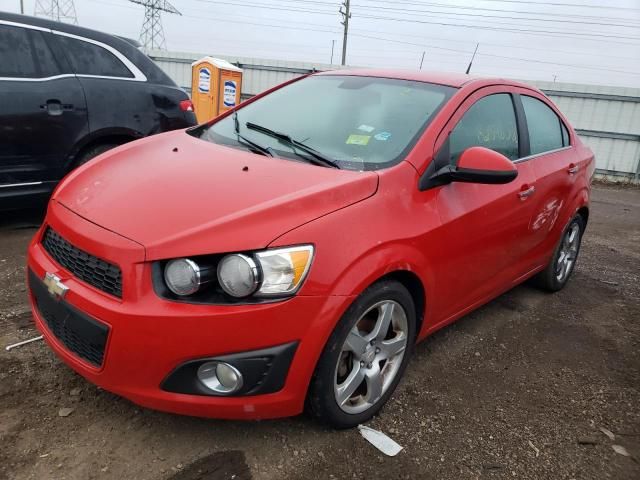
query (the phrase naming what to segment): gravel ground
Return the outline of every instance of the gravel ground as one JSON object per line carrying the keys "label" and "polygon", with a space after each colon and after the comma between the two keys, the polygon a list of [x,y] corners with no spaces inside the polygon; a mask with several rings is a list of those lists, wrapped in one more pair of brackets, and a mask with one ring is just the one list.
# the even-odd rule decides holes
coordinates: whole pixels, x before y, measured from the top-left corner
{"label": "gravel ground", "polygon": [[[396,458],[384,457],[354,430],[337,432],[324,429],[305,417],[263,422],[232,422],[183,417],[145,410],[89,384],[59,361],[41,341],[0,355],[0,478],[23,479],[155,479],[386,478],[461,479],[485,478],[564,479],[639,479],[640,469],[640,189],[594,188],[591,218],[576,271],[566,290],[550,296],[524,284],[420,343],[399,388],[383,412],[368,425],[385,432],[405,448]],[[0,346],[37,336],[28,311],[24,279],[25,248],[39,217],[25,212],[0,217]],[[624,446],[630,457],[614,452],[613,445]],[[61,408],[73,409],[67,417],[59,416]],[[613,431],[613,440],[599,429]]]}

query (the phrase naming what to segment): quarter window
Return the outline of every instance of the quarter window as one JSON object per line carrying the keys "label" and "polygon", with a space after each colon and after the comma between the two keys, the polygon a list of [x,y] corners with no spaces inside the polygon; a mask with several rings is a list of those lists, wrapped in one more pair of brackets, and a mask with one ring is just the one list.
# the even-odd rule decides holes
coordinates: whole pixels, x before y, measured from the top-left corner
{"label": "quarter window", "polygon": [[558,149],[569,144],[568,132],[560,119],[552,109],[539,99],[532,97],[523,95],[521,98],[525,114],[527,121],[530,145],[530,154],[534,155]]}
{"label": "quarter window", "polygon": [[470,147],[477,146],[485,147],[500,153],[512,160],[517,159],[519,155],[517,126],[514,107],[511,95],[507,94],[493,94],[479,100],[471,106],[450,134],[450,162],[455,165],[463,151]]}
{"label": "quarter window", "polygon": [[60,69],[43,37],[41,32],[24,28],[5,25],[0,25],[0,77],[23,78],[42,78],[56,75],[60,73]]}
{"label": "quarter window", "polygon": [[68,54],[68,57],[74,71],[78,74],[127,78],[133,78],[134,76],[130,70],[113,54],[101,46],[88,42],[64,36],[57,36],[59,40]]}

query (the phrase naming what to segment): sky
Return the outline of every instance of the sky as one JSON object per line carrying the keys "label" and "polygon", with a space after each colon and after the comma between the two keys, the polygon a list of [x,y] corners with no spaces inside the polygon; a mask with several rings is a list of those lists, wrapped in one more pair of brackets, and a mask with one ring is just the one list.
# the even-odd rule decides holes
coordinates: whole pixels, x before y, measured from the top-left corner
{"label": "sky", "polygon": [[[471,72],[478,75],[500,76],[523,79],[636,87],[640,89],[640,0],[530,0],[352,0],[346,64],[356,66],[419,69],[424,51],[423,70],[465,72],[477,44],[478,49]],[[162,14],[167,50],[222,55],[340,64],[342,49],[341,0],[169,0],[182,15]],[[144,7],[125,0],[57,0],[74,2],[79,25],[138,40],[144,16]],[[0,10],[20,12],[20,0],[0,0]],[[36,0],[23,0],[26,14],[33,14]]]}

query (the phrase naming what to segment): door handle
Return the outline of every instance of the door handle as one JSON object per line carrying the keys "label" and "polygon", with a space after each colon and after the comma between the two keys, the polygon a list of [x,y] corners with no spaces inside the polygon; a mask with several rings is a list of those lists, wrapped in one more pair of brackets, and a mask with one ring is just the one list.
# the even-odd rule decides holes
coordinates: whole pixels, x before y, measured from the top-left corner
{"label": "door handle", "polygon": [[45,104],[40,105],[41,109],[46,111],[49,115],[56,116],[62,115],[63,112],[73,110],[73,104],[62,104],[59,100],[55,99],[48,99]]}
{"label": "door handle", "polygon": [[578,172],[580,168],[579,166],[572,163],[571,163],[567,171],[569,175],[572,175]]}
{"label": "door handle", "polygon": [[523,186],[521,191],[518,194],[521,200],[525,200],[529,197],[535,193],[535,186],[528,186],[528,188],[525,184],[525,186]]}

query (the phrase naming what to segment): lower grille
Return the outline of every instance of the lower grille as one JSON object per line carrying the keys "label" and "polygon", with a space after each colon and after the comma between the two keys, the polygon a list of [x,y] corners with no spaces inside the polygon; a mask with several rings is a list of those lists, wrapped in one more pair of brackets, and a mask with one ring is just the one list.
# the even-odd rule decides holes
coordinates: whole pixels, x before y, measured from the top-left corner
{"label": "lower grille", "polygon": [[81,312],[62,300],[56,300],[49,293],[43,282],[29,269],[29,284],[38,312],[51,332],[67,349],[94,366],[100,367],[103,362],[106,343],[109,332],[109,327]]}
{"label": "lower grille", "polygon": [[42,246],[54,260],[81,280],[105,292],[120,298],[122,297],[122,287],[121,272],[120,268],[88,253],[76,247],[63,238],[56,232],[48,226],[43,236]]}

